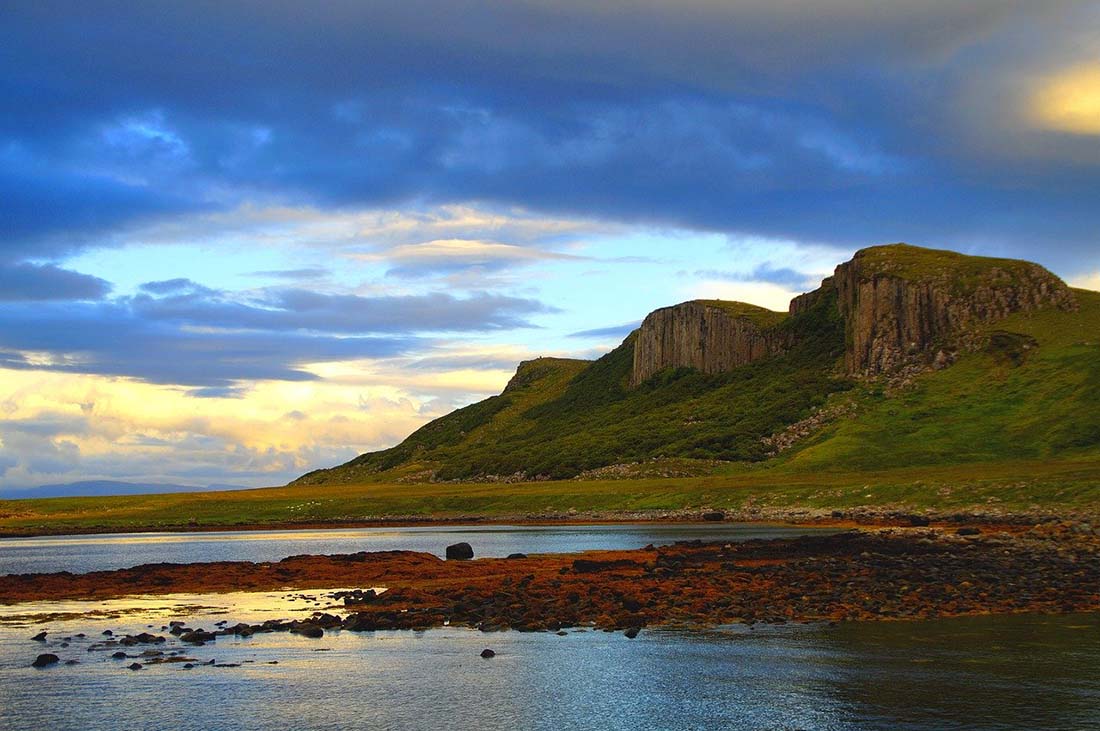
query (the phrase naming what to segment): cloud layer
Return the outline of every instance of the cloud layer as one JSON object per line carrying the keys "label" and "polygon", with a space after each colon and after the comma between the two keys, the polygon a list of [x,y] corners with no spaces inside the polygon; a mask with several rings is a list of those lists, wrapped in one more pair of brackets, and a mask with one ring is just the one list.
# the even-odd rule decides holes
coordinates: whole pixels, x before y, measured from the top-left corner
{"label": "cloud layer", "polygon": [[1095,286],[1100,265],[1100,66],[1100,7],[1092,0],[870,0],[667,0],[375,1],[197,0],[188,3],[37,0],[4,6],[0,33],[0,481],[10,485],[89,478],[275,482],[397,440],[428,419],[501,388],[517,360],[539,354],[591,354],[618,341],[651,308],[698,296],[743,299],[779,309],[860,246],[896,241],[1039,261],[1079,284]]}

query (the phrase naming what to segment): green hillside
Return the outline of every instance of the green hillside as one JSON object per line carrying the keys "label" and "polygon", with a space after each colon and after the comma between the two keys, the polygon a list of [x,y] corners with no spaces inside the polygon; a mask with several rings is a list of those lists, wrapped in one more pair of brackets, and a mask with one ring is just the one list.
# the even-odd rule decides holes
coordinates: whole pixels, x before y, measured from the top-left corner
{"label": "green hillside", "polygon": [[[750,465],[786,474],[828,471],[852,472],[1027,460],[1090,459],[1100,456],[1100,293],[1075,289],[1077,311],[1051,307],[994,322],[967,335],[984,346],[974,352],[962,352],[950,368],[869,380],[842,375],[847,326],[838,312],[835,290],[824,290],[811,309],[793,317],[735,303],[719,303],[737,315],[752,314],[758,326],[791,335],[790,351],[713,375],[685,368],[667,368],[637,387],[630,387],[635,335],[596,362],[543,358],[524,363],[503,393],[432,422],[394,448],[363,455],[342,466],[305,475],[293,484],[349,484],[399,480],[568,479],[606,466],[639,463],[674,466],[683,474],[733,474]],[[887,257],[876,264],[908,278],[956,272],[966,282],[995,267],[1003,272],[1036,265],[890,245],[860,252],[863,257]],[[765,439],[819,412],[830,416],[808,424],[788,449],[777,454]]]}
{"label": "green hillside", "polygon": [[857,470],[1021,459],[1032,460],[1100,454],[1100,292],[1073,290],[1081,309],[1077,313],[1051,309],[1028,315],[1016,315],[988,327],[989,347],[965,356],[950,368],[921,375],[910,387],[890,396],[873,386],[861,395],[858,416],[827,427],[785,460],[785,467],[802,470]]}

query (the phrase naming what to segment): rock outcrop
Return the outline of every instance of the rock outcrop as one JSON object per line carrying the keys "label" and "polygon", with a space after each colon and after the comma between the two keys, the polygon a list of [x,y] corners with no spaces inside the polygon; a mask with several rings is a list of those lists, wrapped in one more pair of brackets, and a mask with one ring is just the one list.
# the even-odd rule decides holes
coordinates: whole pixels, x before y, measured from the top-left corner
{"label": "rock outcrop", "polygon": [[888,374],[910,364],[945,364],[953,351],[973,350],[981,345],[974,332],[980,327],[1020,312],[1032,312],[1049,306],[1071,311],[1077,307],[1072,291],[1064,282],[1039,265],[1023,261],[966,256],[952,252],[926,249],[900,244],[862,249],[849,261],[838,266],[833,277],[823,282],[823,287],[835,287],[838,294],[838,306],[846,324],[845,370],[850,374]]}
{"label": "rock outcrop", "polygon": [[1020,312],[1033,312],[1043,308],[1077,309],[1072,291],[1064,282],[1039,265],[1023,261],[971,256],[898,244],[863,249],[822,282],[821,288],[793,298],[786,315],[743,303],[708,300],[691,301],[651,312],[637,332],[631,383],[636,386],[666,368],[686,367],[712,374],[786,352],[797,343],[797,327],[779,327],[785,317],[800,318],[834,297],[846,331],[844,370],[850,375],[878,375],[895,373],[907,367],[944,367],[952,362],[956,353],[982,347],[981,327]]}
{"label": "rock outcrop", "polygon": [[667,368],[689,367],[708,374],[722,372],[784,351],[789,344],[789,336],[775,327],[785,318],[785,314],[742,303],[711,300],[696,300],[656,310],[648,315],[637,332],[634,348],[632,385],[640,384],[658,372]]}

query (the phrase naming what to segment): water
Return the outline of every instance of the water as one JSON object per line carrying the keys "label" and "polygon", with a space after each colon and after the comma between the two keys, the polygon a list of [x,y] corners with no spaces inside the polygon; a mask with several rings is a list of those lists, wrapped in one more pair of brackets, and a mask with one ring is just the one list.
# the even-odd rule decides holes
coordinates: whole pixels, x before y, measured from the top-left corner
{"label": "water", "polygon": [[[884,729],[903,731],[1086,730],[1100,727],[1100,614],[1053,617],[1028,615],[927,621],[722,628],[704,631],[646,630],[634,641],[618,633],[483,633],[455,627],[421,632],[328,633],[319,641],[286,634],[260,634],[247,639],[225,637],[187,653],[198,660],[241,664],[237,668],[150,666],[134,673],[105,653],[86,650],[103,632],[157,632],[173,618],[211,629],[218,620],[255,622],[305,616],[316,606],[289,600],[296,592],[140,597],[107,601],[34,602],[0,607],[0,727],[3,731],[129,729],[301,731],[305,729],[412,729],[701,731],[710,729],[841,731]],[[436,551],[457,540],[469,540],[481,555],[634,546],[695,537],[729,540],[781,529],[724,525],[686,526],[461,527],[284,533],[110,536],[3,541],[3,567],[104,568],[156,560],[272,559],[295,553],[409,548]],[[28,664],[46,650],[81,663],[36,670]],[[29,639],[42,629],[50,632],[48,647]],[[478,656],[488,646],[499,654],[486,661]],[[63,636],[87,633],[62,649]]]}
{"label": "water", "polygon": [[[453,627],[425,632],[330,633],[318,641],[285,634],[223,639],[188,653],[199,660],[242,664],[237,668],[150,666],[134,673],[121,661],[85,649],[104,627],[135,632],[181,615],[209,628],[218,617],[232,620],[294,615],[288,604],[265,614],[258,607],[280,603],[275,594],[225,615],[217,607],[176,613],[172,606],[200,602],[232,605],[237,598],[230,596],[146,599],[142,613],[103,619],[86,618],[29,625],[10,620],[0,625],[0,728],[11,731],[124,728],[193,730],[376,729],[590,730],[803,729],[810,731],[906,730],[1095,729],[1100,721],[1100,621],[1096,615],[1055,617],[1025,616],[971,618],[910,623],[864,623],[698,631],[645,631],[636,640],[598,631],[557,634],[483,633]],[[27,639],[44,626],[54,633],[85,631],[92,638],[55,651],[82,664],[37,670],[27,666],[42,646]],[[487,661],[478,656],[485,646],[499,653]]]}
{"label": "water", "polygon": [[512,553],[560,553],[599,549],[638,549],[650,543],[661,545],[681,540],[740,540],[797,536],[823,529],[763,524],[706,523],[702,524],[660,524],[536,526],[443,526],[396,528],[175,533],[147,533],[0,539],[0,574],[70,571],[75,573],[132,567],[139,564],[166,562],[185,563],[219,561],[275,561],[296,554],[334,554],[364,551],[405,550],[428,552],[442,557],[446,546],[461,541],[472,543],[476,556],[502,557]]}

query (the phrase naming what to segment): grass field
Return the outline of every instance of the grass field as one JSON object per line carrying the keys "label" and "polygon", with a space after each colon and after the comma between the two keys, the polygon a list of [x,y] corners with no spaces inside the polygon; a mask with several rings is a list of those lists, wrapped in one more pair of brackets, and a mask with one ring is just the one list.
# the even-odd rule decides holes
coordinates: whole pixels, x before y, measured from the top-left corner
{"label": "grass field", "polygon": [[931,508],[946,511],[981,510],[1091,512],[1100,507],[1100,459],[1001,462],[955,466],[916,467],[864,472],[792,471],[782,468],[727,467],[730,473],[703,477],[492,484],[371,484],[283,487],[227,492],[0,501],[0,532],[7,534],[106,530],[144,530],[257,525],[363,522],[384,517],[455,518],[478,516],[490,519],[570,511],[655,511],[711,508],[736,510],[753,506],[763,508],[848,508],[860,506],[921,510]]}

